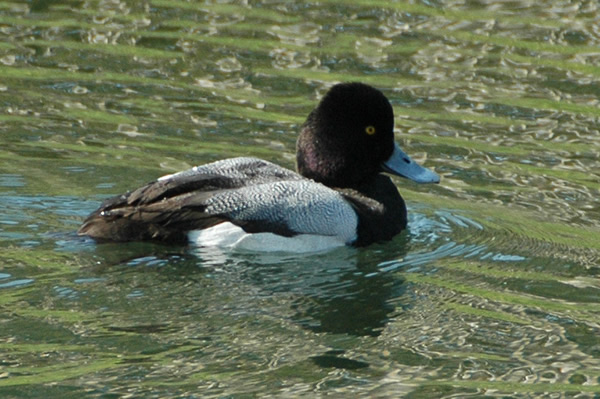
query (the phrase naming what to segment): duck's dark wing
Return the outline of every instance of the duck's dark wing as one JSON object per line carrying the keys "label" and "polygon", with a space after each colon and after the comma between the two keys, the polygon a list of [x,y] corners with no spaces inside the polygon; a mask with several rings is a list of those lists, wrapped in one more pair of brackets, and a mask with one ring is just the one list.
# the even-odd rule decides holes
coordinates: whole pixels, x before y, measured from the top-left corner
{"label": "duck's dark wing", "polygon": [[238,157],[219,161],[195,167],[175,174],[164,176],[155,181],[127,194],[129,204],[140,204],[150,203],[165,198],[173,197],[187,192],[200,191],[213,191],[237,188],[284,180],[301,180],[303,177],[294,172],[267,161],[256,158],[246,157]]}
{"label": "duck's dark wing", "polygon": [[216,215],[211,215],[204,212],[203,200],[210,197],[213,191],[201,191],[205,188],[209,190],[217,183],[225,179],[221,177],[211,177],[207,176],[201,179],[197,179],[184,186],[171,187],[163,181],[156,181],[148,184],[134,191],[108,199],[94,212],[90,214],[78,231],[78,235],[87,235],[99,241],[136,241],[157,240],[167,242],[185,242],[187,230],[191,228],[205,228],[226,220]]}
{"label": "duck's dark wing", "polygon": [[322,209],[325,214],[335,214],[336,207],[341,207],[347,212],[350,207],[339,203],[341,197],[336,192],[302,177],[293,172],[262,160],[250,158],[238,158],[213,163],[161,178],[129,193],[108,199],[86,219],[77,234],[90,236],[101,241],[133,241],[156,240],[167,242],[186,242],[188,231],[208,228],[224,221],[229,221],[238,225],[248,232],[269,232],[289,236],[301,233],[319,233],[323,228],[339,227],[317,214],[315,219],[297,220]]}

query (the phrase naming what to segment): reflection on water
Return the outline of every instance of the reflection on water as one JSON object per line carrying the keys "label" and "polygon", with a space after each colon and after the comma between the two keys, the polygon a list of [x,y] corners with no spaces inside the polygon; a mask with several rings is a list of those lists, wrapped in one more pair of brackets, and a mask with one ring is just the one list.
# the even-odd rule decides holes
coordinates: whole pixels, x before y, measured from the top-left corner
{"label": "reflection on water", "polygon": [[[324,253],[300,256],[252,254],[245,257],[247,261],[232,271],[243,279],[245,284],[250,284],[263,295],[270,297],[285,295],[295,313],[291,318],[302,326],[316,332],[327,332],[348,334],[377,336],[385,325],[389,313],[394,312],[396,307],[386,302],[399,295],[397,291],[402,281],[385,273],[380,273],[372,255],[365,255],[355,249],[343,248]],[[204,249],[200,255],[202,266],[212,270],[216,268],[226,273],[231,273],[232,266],[226,259],[232,257],[231,253],[225,257],[221,254],[213,265],[214,250]]]}
{"label": "reflection on water", "polygon": [[[590,1],[379,2],[373,3],[332,0],[316,2],[201,2],[150,0],[145,2],[91,0],[84,2],[37,1],[0,3],[0,306],[2,310],[0,396],[13,397],[263,397],[351,396],[356,397],[597,397],[600,393],[600,325],[599,162],[598,6]],[[442,184],[428,187],[395,180],[409,205],[409,230],[389,242],[358,249],[342,248],[319,254],[266,254],[138,243],[98,245],[74,233],[84,217],[104,199],[168,173],[221,158],[243,155],[257,156],[292,168],[297,131],[319,97],[335,82],[361,80],[382,89],[394,106],[398,139],[415,159],[442,174]]]}

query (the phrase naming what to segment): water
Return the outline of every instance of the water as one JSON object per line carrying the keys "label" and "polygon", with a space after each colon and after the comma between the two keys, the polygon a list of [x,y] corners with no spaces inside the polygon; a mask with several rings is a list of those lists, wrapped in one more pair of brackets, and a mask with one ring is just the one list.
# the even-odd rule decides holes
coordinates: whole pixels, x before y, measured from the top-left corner
{"label": "water", "polygon": [[[599,76],[600,13],[594,1],[363,2],[355,1],[215,3],[151,0],[147,2],[92,0],[83,2],[37,1],[0,3],[0,397],[142,397],[146,398],[309,397],[441,398],[446,397],[598,397],[600,393],[600,195]],[[256,156],[293,168],[295,136],[304,118],[331,84],[349,79],[371,83],[386,93],[395,109],[398,140],[412,157],[443,176],[439,186],[421,186],[395,179],[409,206],[409,231],[388,242],[359,249],[341,248],[321,255],[266,254],[133,243],[97,245],[73,232],[102,199],[193,165],[239,155]]]}

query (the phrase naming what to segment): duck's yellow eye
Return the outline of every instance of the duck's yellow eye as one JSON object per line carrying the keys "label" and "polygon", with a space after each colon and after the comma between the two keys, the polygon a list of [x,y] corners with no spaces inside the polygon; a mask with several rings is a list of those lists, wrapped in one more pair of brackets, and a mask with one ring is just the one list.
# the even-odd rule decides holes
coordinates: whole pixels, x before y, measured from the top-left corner
{"label": "duck's yellow eye", "polygon": [[369,135],[372,135],[376,133],[376,128],[374,126],[370,125],[365,128],[365,132]]}

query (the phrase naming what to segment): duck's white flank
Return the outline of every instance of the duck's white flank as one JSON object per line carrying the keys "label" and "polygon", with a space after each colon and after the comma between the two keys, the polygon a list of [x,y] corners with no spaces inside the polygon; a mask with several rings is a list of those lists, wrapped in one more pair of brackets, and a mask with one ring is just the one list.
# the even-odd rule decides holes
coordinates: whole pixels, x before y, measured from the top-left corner
{"label": "duck's white flank", "polygon": [[188,236],[190,243],[200,246],[229,248],[263,252],[281,252],[302,253],[317,252],[324,251],[343,246],[347,244],[338,237],[308,234],[301,234],[291,237],[286,237],[270,233],[248,233],[238,226],[228,222],[224,222],[207,229],[189,231]]}

